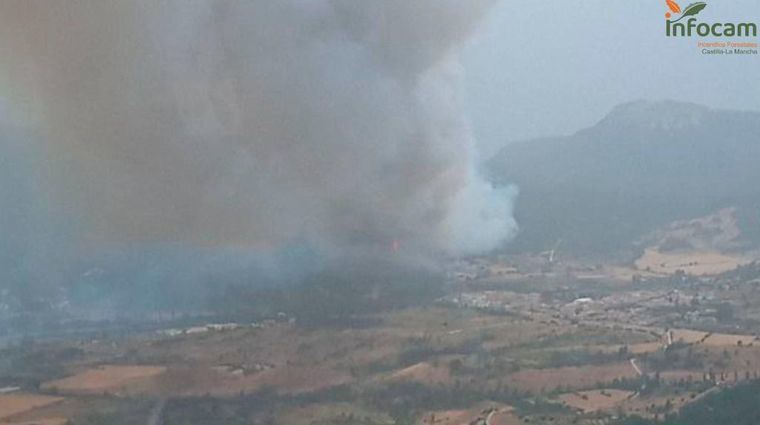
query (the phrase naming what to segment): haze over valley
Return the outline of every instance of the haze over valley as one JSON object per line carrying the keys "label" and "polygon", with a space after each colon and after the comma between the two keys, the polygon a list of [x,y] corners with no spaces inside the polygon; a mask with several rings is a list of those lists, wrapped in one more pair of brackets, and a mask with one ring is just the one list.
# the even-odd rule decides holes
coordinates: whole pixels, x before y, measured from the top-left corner
{"label": "haze over valley", "polygon": [[[760,122],[756,57],[702,58],[690,39],[662,40],[664,20],[696,8],[671,0],[656,3],[417,0],[216,1],[6,0],[0,3],[0,142],[0,425],[648,425],[757,424],[760,375]],[[748,20],[760,14],[749,1],[698,3],[699,18]]]}

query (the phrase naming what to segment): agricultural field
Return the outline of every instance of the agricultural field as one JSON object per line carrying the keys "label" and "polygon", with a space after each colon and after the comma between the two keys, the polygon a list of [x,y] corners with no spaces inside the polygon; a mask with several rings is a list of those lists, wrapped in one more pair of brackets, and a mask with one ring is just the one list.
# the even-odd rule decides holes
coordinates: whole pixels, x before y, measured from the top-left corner
{"label": "agricultural field", "polygon": [[95,394],[110,393],[126,395],[130,393],[139,393],[141,389],[154,385],[156,378],[166,372],[166,367],[162,366],[105,365],[95,367],[78,374],[65,378],[44,383],[41,388],[53,392],[59,392],[65,394]]}
{"label": "agricultural field", "polygon": [[[514,282],[515,273],[506,274],[504,287],[493,287],[493,276],[488,276],[488,290],[470,284],[430,304],[369,314],[359,320],[328,326],[312,326],[284,318],[246,324],[193,326],[183,330],[139,332],[130,335],[19,344],[3,350],[4,365],[0,379],[12,390],[0,396],[0,423],[27,424],[139,424],[161,417],[164,424],[224,423],[309,424],[471,424],[584,424],[610,416],[633,415],[652,419],[675,412],[730,387],[760,379],[760,345],[751,324],[736,318],[752,316],[754,303],[740,304],[737,298],[752,299],[754,292],[743,289],[741,298],[735,293],[747,271],[705,277],[667,277],[638,282],[568,280],[566,286],[556,286],[557,276],[535,286],[538,292]],[[702,320],[687,327],[689,316]],[[45,368],[29,367],[33,358]],[[188,422],[193,418],[206,418],[204,422]],[[105,412],[94,418],[92,411]]]}
{"label": "agricultural field", "polygon": [[590,391],[583,391],[563,394],[557,397],[560,402],[574,409],[577,409],[582,412],[594,412],[610,410],[618,406],[637,395],[634,391],[614,390],[592,390]]}
{"label": "agricultural field", "polygon": [[0,423],[9,421],[9,419],[21,413],[44,407],[50,405],[62,402],[64,398],[43,395],[29,394],[4,394],[0,396]]}
{"label": "agricultural field", "polygon": [[638,270],[664,275],[670,275],[680,270],[693,276],[705,276],[714,275],[736,269],[737,267],[750,263],[752,259],[738,255],[730,255],[718,252],[710,251],[662,252],[649,248],[635,263]]}

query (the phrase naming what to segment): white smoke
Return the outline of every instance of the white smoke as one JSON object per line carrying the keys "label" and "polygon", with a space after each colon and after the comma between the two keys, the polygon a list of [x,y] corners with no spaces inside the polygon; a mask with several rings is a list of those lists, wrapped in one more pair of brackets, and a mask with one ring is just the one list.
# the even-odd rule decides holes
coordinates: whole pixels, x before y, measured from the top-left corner
{"label": "white smoke", "polygon": [[261,250],[303,240],[332,257],[367,249],[380,252],[393,247],[425,257],[471,254],[495,249],[516,231],[510,208],[514,192],[494,189],[477,173],[473,139],[463,108],[462,71],[456,53],[488,11],[492,0],[388,0],[380,2],[347,0],[197,1],[5,0],[0,5],[2,69],[12,90],[13,106],[33,112],[27,125],[41,129],[47,163],[52,169],[53,206],[84,223],[82,239],[94,244],[118,241],[176,243],[207,247],[254,246]]}

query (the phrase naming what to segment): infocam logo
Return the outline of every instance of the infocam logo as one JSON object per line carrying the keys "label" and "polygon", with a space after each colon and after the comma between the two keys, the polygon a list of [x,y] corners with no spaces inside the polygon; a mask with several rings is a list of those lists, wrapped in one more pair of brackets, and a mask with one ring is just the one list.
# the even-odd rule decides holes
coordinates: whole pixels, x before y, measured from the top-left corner
{"label": "infocam logo", "polygon": [[666,35],[669,37],[690,37],[694,36],[705,37],[757,37],[757,25],[754,23],[716,23],[700,22],[697,17],[707,6],[707,3],[701,2],[692,3],[682,10],[679,4],[674,0],[665,0],[669,10],[665,15],[666,19]]}

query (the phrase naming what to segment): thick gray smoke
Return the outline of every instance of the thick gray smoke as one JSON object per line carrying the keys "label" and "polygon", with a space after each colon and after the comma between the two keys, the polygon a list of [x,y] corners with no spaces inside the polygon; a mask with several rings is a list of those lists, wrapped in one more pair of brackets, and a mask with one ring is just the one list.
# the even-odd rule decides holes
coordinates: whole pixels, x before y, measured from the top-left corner
{"label": "thick gray smoke", "polygon": [[359,252],[410,254],[423,258],[476,253],[494,249],[514,232],[510,191],[496,190],[478,176],[472,136],[462,107],[461,73],[456,53],[488,11],[492,0],[388,0],[380,2],[347,0],[197,1],[6,0],[0,3],[2,83],[8,109],[18,110],[24,127],[35,129],[49,179],[39,186],[50,190],[49,209],[72,218],[77,225],[76,246],[96,247],[105,244],[177,244],[208,249],[244,247],[265,251],[292,244],[305,244],[329,259]]}

